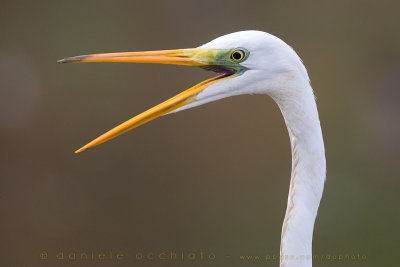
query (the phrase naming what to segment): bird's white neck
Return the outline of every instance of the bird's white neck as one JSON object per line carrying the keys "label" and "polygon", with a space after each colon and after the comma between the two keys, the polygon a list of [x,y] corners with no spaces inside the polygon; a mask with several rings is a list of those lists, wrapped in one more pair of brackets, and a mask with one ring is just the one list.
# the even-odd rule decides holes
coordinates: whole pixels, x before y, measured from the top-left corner
{"label": "bird's white neck", "polygon": [[285,87],[291,91],[291,94],[286,94],[283,98],[279,94],[272,96],[280,108],[283,115],[289,132],[292,154],[292,169],[289,193],[286,213],[282,227],[281,244],[280,252],[281,256],[281,267],[308,267],[312,266],[312,240],[314,224],[323,190],[326,172],[326,167],[324,146],[317,108],[312,89],[307,80],[300,79],[303,88],[299,88],[299,82],[296,78],[297,81],[292,83],[296,88]]}

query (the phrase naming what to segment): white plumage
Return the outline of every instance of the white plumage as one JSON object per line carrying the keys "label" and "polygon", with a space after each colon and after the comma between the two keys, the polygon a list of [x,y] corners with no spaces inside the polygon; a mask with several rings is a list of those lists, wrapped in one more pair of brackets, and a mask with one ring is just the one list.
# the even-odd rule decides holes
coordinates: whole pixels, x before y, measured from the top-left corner
{"label": "white plumage", "polygon": [[199,84],[149,110],[142,113],[102,135],[77,151],[77,153],[106,141],[162,115],[190,108],[223,98],[244,94],[267,94],[277,103],[282,113],[288,129],[291,144],[292,156],[292,172],[286,214],[283,222],[280,249],[281,258],[280,265],[287,267],[307,267],[312,266],[312,240],[314,224],[323,190],[326,173],[326,167],[324,145],[316,103],[307,72],[301,60],[292,48],[278,38],[268,33],[257,31],[242,31],[220,37],[195,49],[187,49],[158,51],[114,53],[79,56],[60,60],[61,63],[76,62],[127,62],[193,65],[216,71],[222,75]]}
{"label": "white plumage", "polygon": [[175,112],[234,95],[249,94],[267,94],[278,104],[287,126],[290,138],[292,154],[292,172],[286,213],[282,228],[281,245],[281,266],[290,267],[301,267],[312,266],[312,240],[314,224],[323,190],[326,173],[325,151],[318,113],[314,95],[307,72],[300,58],[291,47],[278,38],[268,33],[257,31],[242,31],[220,37],[200,47],[208,49],[224,49],[236,47],[242,47],[250,51],[250,56],[240,64],[248,68],[244,74],[234,78],[221,81],[211,85],[198,94],[194,102],[174,111]]}

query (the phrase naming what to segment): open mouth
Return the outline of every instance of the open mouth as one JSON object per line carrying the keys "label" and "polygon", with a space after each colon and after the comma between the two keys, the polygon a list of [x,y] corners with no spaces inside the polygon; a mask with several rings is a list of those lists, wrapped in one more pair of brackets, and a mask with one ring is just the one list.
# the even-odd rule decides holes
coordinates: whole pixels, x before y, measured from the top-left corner
{"label": "open mouth", "polygon": [[208,66],[206,67],[200,67],[209,71],[212,71],[218,74],[220,74],[219,75],[207,80],[200,83],[197,85],[205,85],[213,83],[219,80],[227,78],[232,76],[236,74],[236,71],[232,69],[225,68],[219,67]]}
{"label": "open mouth", "polygon": [[145,51],[146,52],[129,52],[115,53],[97,54],[77,56],[63,59],[58,61],[60,63],[73,63],[96,62],[124,62],[147,63],[155,63],[196,66],[217,73],[218,76],[208,79],[165,101],[117,126],[95,139],[75,152],[80,152],[109,140],[128,131],[152,120],[189,104],[197,101],[198,94],[211,85],[222,80],[230,78],[241,73],[241,70],[237,70],[230,65],[218,64],[213,64],[215,55],[221,52],[220,50],[213,51],[197,49],[181,49],[179,50]]}
{"label": "open mouth", "polygon": [[200,68],[210,71],[216,72],[217,73],[221,75],[219,76],[223,76],[225,77],[230,76],[236,73],[236,70],[229,68],[224,67],[215,65],[209,65],[205,66],[200,66]]}

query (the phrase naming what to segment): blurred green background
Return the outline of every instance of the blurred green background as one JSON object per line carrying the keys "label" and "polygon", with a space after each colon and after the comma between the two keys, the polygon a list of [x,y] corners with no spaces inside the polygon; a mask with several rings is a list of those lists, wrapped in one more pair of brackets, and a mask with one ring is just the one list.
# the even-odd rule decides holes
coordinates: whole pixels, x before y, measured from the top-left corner
{"label": "blurred green background", "polygon": [[[59,1],[2,1],[0,11],[0,182],[0,266],[112,266],[278,266],[277,262],[239,260],[240,255],[279,255],[281,226],[286,208],[291,164],[289,137],[279,109],[267,96],[241,96],[223,100],[159,119],[91,150],[75,156],[73,151],[117,124],[214,74],[195,68],[160,65],[111,63],[58,65],[56,59],[90,53],[185,48],[199,46],[221,35],[240,30],[256,29],[272,33],[285,41],[297,51],[308,69],[317,98],[327,154],[327,181],[314,231],[313,252],[318,255],[361,254],[366,260],[336,260],[314,261],[314,266],[396,266],[400,235],[399,199],[398,194],[399,181],[400,43],[399,1],[393,1]],[[135,254],[171,252],[215,254],[216,260],[136,260]],[[61,250],[68,257],[69,253],[114,252],[114,259],[105,261],[55,260]],[[49,255],[47,260],[39,259],[43,250]],[[125,255],[123,260],[115,261],[117,252]]]}

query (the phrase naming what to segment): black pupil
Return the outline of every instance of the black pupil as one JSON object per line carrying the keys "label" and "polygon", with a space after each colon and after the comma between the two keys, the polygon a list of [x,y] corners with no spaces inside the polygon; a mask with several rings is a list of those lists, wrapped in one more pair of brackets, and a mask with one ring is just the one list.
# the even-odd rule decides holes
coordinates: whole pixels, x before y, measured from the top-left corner
{"label": "black pupil", "polygon": [[240,60],[242,57],[242,53],[241,53],[237,51],[232,54],[234,55],[232,55],[235,60]]}

